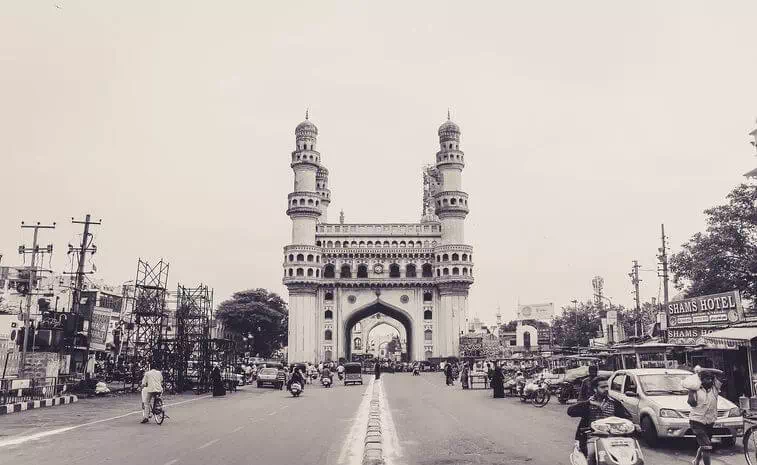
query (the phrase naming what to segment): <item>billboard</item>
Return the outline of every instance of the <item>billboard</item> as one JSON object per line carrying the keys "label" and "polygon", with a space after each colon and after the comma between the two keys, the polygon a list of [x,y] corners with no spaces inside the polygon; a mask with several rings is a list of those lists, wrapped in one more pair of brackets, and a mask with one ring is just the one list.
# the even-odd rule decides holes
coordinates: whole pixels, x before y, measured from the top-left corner
{"label": "billboard", "polygon": [[94,350],[106,350],[106,342],[109,330],[109,326],[111,314],[111,310],[106,308],[94,307],[89,329],[89,338],[90,348]]}
{"label": "billboard", "polygon": [[518,305],[518,320],[528,320],[551,321],[555,315],[553,303],[544,303],[540,304]]}
{"label": "billboard", "polygon": [[668,331],[672,328],[692,326],[700,326],[725,325],[739,322],[743,320],[743,309],[739,291],[729,292],[696,297],[668,303],[666,309],[668,324]]}
{"label": "billboard", "polygon": [[667,331],[668,339],[668,343],[672,344],[687,345],[692,345],[705,344],[704,336],[721,328],[716,327],[709,328],[669,328]]}

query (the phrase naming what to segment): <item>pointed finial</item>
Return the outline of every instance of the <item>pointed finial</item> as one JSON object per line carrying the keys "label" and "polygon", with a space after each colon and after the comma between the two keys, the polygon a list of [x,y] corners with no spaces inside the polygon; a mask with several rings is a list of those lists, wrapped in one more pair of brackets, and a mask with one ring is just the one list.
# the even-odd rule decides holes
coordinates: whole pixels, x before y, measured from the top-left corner
{"label": "pointed finial", "polygon": [[306,107],[306,111],[305,118],[307,120],[309,120],[309,107]]}
{"label": "pointed finial", "polygon": [[451,119],[450,113],[450,109],[448,107],[447,116],[447,120],[450,121]]}

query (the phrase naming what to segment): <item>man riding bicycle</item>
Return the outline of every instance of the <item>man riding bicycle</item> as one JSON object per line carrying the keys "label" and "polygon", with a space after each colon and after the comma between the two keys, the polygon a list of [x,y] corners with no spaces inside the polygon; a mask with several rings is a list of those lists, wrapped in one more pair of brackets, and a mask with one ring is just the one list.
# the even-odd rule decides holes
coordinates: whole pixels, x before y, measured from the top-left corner
{"label": "man riding bicycle", "polygon": [[155,396],[163,392],[163,377],[161,372],[157,363],[154,363],[149,370],[145,372],[141,383],[142,389],[141,395],[142,399],[142,404],[143,418],[141,424],[148,423],[151,416],[152,408],[152,401]]}

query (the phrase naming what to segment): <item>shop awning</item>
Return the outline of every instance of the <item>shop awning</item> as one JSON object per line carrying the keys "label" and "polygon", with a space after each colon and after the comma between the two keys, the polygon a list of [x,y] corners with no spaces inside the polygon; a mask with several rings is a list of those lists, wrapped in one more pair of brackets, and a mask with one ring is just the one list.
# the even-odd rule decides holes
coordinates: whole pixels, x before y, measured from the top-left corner
{"label": "shop awning", "polygon": [[757,338],[757,327],[732,327],[713,332],[704,336],[704,339],[709,342],[718,343],[726,343],[735,344],[741,346],[750,346],[752,339]]}

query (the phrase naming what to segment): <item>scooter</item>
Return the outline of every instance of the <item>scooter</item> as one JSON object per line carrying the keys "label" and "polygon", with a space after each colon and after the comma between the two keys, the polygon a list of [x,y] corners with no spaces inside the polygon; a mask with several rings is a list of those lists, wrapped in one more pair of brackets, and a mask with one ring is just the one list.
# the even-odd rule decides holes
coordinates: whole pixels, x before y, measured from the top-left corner
{"label": "scooter", "polygon": [[419,376],[420,374],[419,368],[417,366],[413,368],[413,376]]}
{"label": "scooter", "polygon": [[600,464],[615,465],[644,465],[644,457],[638,441],[632,437],[635,430],[634,424],[629,420],[616,417],[611,417],[591,422],[591,427],[585,430],[588,438],[589,459],[585,458],[577,444],[570,456],[570,465],[596,465]]}
{"label": "scooter", "polygon": [[291,394],[292,392],[293,397],[297,397],[301,394],[302,390],[302,388],[300,384],[296,382],[295,382],[291,384],[290,389]]}
{"label": "scooter", "polygon": [[326,388],[327,388],[331,387],[332,383],[332,381],[330,377],[323,377],[321,380],[322,386]]}

